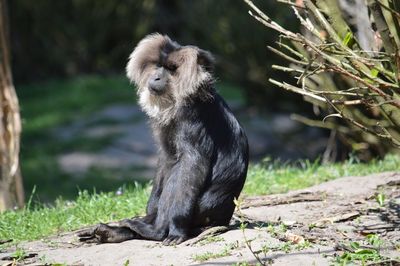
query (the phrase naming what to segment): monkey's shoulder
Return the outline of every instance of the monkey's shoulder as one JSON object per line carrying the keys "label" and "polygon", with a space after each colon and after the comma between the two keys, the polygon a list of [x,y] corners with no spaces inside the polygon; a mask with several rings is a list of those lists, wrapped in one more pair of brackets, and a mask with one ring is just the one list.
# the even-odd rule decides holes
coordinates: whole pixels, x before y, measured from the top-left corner
{"label": "monkey's shoulder", "polygon": [[216,92],[215,92],[207,98],[199,97],[194,97],[187,102],[187,104],[183,105],[179,111],[177,117],[178,121],[187,118],[191,120],[193,119],[195,120],[204,119],[209,120],[216,119],[220,119],[227,113],[232,113],[232,112],[223,98]]}
{"label": "monkey's shoulder", "polygon": [[224,100],[218,93],[214,93],[212,98],[205,101],[201,99],[194,99],[191,104],[186,106],[178,113],[180,114],[177,118],[177,124],[180,124],[181,131],[189,131],[195,134],[205,134],[212,135],[213,139],[217,136],[220,138],[227,138],[234,137],[234,135],[245,134],[240,124],[227,104]]}

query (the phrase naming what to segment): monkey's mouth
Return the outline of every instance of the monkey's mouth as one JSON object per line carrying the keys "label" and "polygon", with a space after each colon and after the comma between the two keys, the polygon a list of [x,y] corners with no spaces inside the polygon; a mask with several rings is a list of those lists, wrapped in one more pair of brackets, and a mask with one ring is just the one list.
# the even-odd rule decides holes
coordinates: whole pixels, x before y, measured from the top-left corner
{"label": "monkey's mouth", "polygon": [[160,88],[149,86],[149,88],[148,88],[151,94],[154,95],[159,96],[163,94],[164,94],[165,90],[166,92],[165,88]]}

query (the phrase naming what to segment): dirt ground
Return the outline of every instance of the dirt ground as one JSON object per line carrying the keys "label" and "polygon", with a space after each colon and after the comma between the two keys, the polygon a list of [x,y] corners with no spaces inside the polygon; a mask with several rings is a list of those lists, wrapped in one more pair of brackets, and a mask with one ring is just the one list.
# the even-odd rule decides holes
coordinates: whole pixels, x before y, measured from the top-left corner
{"label": "dirt ground", "polygon": [[[386,263],[377,265],[400,265],[400,171],[360,177],[345,177],[302,190],[294,191],[284,194],[244,198],[240,205],[242,210],[236,212],[229,230],[185,242],[177,246],[164,246],[154,241],[133,240],[117,244],[81,244],[73,232],[51,237],[38,241],[22,243],[18,246],[24,249],[31,257],[19,262],[22,265],[47,265],[63,263],[67,265],[240,265],[255,265],[260,261],[265,264],[280,265],[330,265],[337,256],[348,250],[351,241],[363,244],[368,234],[378,234],[382,242],[379,252],[386,257]],[[15,251],[14,247],[0,253],[0,265],[13,265],[9,256]],[[378,204],[376,195],[384,195],[383,204]],[[247,224],[245,229],[243,224]]]}

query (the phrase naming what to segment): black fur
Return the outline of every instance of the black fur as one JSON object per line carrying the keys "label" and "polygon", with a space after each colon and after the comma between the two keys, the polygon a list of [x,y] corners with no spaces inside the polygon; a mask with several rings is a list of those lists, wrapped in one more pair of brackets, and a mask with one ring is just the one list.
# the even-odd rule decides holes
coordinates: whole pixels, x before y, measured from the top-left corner
{"label": "black fur", "polygon": [[[227,225],[231,218],[235,207],[233,199],[238,197],[243,187],[245,181],[249,159],[247,138],[242,128],[223,99],[216,93],[211,81],[210,84],[202,84],[202,90],[207,90],[210,97],[204,98],[202,94],[192,95],[188,103],[180,107],[176,114],[167,125],[161,125],[156,121],[152,121],[153,132],[159,146],[159,155],[158,170],[154,182],[145,217],[122,220],[118,227],[100,225],[101,230],[95,228],[80,234],[86,239],[96,239],[100,242],[119,242],[134,238],[141,238],[162,241],[166,244],[178,244],[195,235],[201,228],[209,226]],[[201,54],[202,62],[208,63],[208,54]]]}
{"label": "black fur", "polygon": [[147,207],[147,216],[141,220],[128,220],[121,224],[133,230],[143,237],[156,240],[173,240],[180,237],[182,241],[190,237],[194,229],[207,226],[228,225],[234,210],[234,198],[238,197],[244,183],[247,171],[248,159],[248,148],[246,136],[235,118],[223,100],[218,94],[214,93],[213,98],[205,102],[200,99],[193,99],[191,106],[183,106],[177,116],[168,126],[159,127],[156,123],[154,127],[155,135],[160,145],[160,154],[159,169]]}

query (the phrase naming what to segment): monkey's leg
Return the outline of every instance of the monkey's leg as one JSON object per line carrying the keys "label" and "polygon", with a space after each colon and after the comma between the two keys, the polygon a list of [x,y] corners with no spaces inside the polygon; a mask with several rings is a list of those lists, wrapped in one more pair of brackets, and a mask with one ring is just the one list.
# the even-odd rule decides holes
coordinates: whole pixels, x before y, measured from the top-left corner
{"label": "monkey's leg", "polygon": [[112,226],[100,223],[100,224],[88,229],[82,231],[78,233],[79,240],[83,242],[90,243],[119,243],[124,241],[133,239],[141,237],[138,234],[126,227]]}
{"label": "monkey's leg", "polygon": [[186,240],[190,237],[190,230],[192,227],[192,221],[195,216],[194,212],[197,205],[198,198],[201,190],[204,186],[205,179],[207,174],[208,164],[207,158],[198,153],[196,147],[191,147],[190,142],[183,146],[191,151],[183,154],[180,158],[179,162],[174,164],[168,175],[170,176],[165,176],[162,183],[162,191],[157,206],[157,214],[153,223],[146,223],[145,221],[136,219],[127,219],[120,222],[120,226],[128,228],[137,233],[144,238],[157,241],[164,240],[163,245],[168,245],[179,244]]}
{"label": "monkey's leg", "polygon": [[141,236],[146,239],[159,241],[164,240],[163,244],[167,245],[178,244],[184,241],[188,238],[187,230],[188,218],[180,217],[178,222],[182,222],[182,228],[178,228],[178,226],[171,225],[175,219],[170,217],[170,209],[177,209],[184,206],[174,206],[177,204],[173,198],[177,196],[170,193],[175,193],[175,184],[169,180],[163,190],[163,192],[159,200],[159,204],[157,213],[152,223],[148,223],[146,219],[127,219],[123,220],[118,224],[122,227],[125,227],[137,233]]}
{"label": "monkey's leg", "polygon": [[[174,195],[179,189],[180,184],[175,184],[172,178],[167,182],[159,201],[158,211],[154,221],[154,223],[146,223],[146,221],[142,219],[125,219],[118,224],[122,227],[125,227],[137,233],[144,238],[147,239],[159,241],[164,240],[163,245],[168,245],[179,244],[189,238],[189,226],[191,217],[190,214],[192,212],[187,210],[192,207],[190,196],[186,199],[179,195]],[[185,216],[178,214],[179,211],[185,211]],[[181,203],[179,199],[183,199]],[[184,204],[190,204],[187,206]]]}

